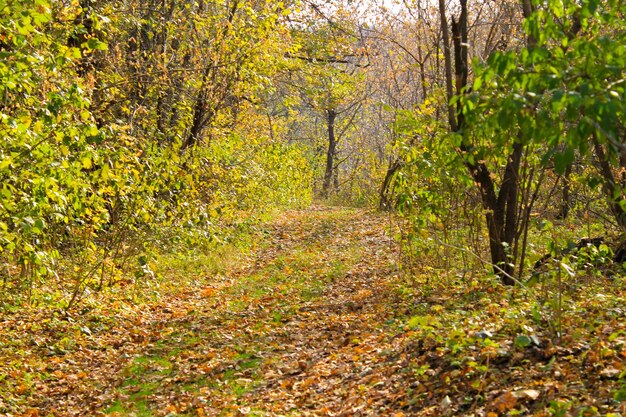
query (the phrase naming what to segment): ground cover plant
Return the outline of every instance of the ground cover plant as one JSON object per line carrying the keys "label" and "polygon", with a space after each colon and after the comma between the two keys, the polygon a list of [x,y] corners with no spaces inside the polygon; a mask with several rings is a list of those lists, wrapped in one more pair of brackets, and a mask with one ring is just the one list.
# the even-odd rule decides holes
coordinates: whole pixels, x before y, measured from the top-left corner
{"label": "ground cover plant", "polygon": [[213,265],[205,258],[195,261],[192,272],[173,259],[162,267],[162,288],[145,289],[132,300],[119,293],[101,299],[81,314],[64,315],[48,308],[30,308],[4,315],[2,325],[2,413],[17,415],[195,415],[548,415],[618,415],[624,412],[624,360],[626,353],[626,332],[623,307],[624,279],[591,275],[563,279],[563,288],[528,293],[525,289],[503,289],[497,278],[474,275],[463,278],[444,272],[435,281],[429,272],[408,276],[398,265],[400,252],[384,217],[361,210],[317,207],[306,210],[286,212],[261,228],[257,248]]}

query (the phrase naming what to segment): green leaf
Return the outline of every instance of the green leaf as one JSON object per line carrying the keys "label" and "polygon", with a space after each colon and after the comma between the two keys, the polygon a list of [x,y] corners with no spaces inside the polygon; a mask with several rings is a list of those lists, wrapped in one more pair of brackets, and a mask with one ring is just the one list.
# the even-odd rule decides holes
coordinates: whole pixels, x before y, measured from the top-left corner
{"label": "green leaf", "polygon": [[473,90],[475,91],[479,90],[483,83],[483,78],[479,76],[480,77],[476,77],[473,84]]}
{"label": "green leaf", "polygon": [[0,196],[6,200],[11,200],[13,195],[12,195],[11,191],[6,188],[4,188],[0,190]]}
{"label": "green leaf", "polygon": [[626,401],[626,384],[625,384],[618,390],[617,390],[613,396],[614,400],[618,402],[622,402]]}
{"label": "green leaf", "polygon": [[[540,282],[541,274],[539,273],[534,273],[528,280],[525,285],[529,287],[532,287],[536,285]],[[533,312],[534,314],[534,309]]]}
{"label": "green leaf", "polygon": [[562,152],[555,154],[554,158],[555,168],[557,174],[562,175],[566,172],[567,167],[574,161],[575,156],[573,148],[568,147]]}
{"label": "green leaf", "polygon": [[525,348],[531,345],[533,340],[529,337],[525,335],[518,335],[515,339],[514,343],[516,347],[521,348]]}
{"label": "green leaf", "polygon": [[45,224],[43,220],[39,218],[37,219],[36,219],[33,225],[33,232],[36,233],[40,233],[44,230]]}
{"label": "green leaf", "polygon": [[91,38],[86,42],[81,45],[82,47],[87,49],[90,50],[107,50],[108,48],[107,44],[95,38]]}

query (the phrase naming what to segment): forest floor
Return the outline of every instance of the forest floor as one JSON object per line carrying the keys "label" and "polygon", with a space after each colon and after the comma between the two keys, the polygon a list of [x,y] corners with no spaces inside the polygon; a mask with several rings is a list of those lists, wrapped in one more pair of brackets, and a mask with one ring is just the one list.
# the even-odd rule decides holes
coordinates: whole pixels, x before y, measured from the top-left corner
{"label": "forest floor", "polygon": [[540,309],[523,291],[502,288],[495,278],[410,278],[399,266],[399,249],[389,230],[388,218],[361,210],[315,207],[304,210],[286,212],[262,228],[255,238],[255,249],[231,261],[220,274],[172,265],[160,271],[163,279],[175,281],[177,275],[196,275],[140,301],[116,299],[68,316],[40,307],[25,308],[0,316],[0,415],[13,416],[421,416],[461,415],[494,417],[499,415],[626,416],[626,317],[623,279],[600,277],[585,281],[584,291],[565,294],[571,301],[557,308],[545,301]]}

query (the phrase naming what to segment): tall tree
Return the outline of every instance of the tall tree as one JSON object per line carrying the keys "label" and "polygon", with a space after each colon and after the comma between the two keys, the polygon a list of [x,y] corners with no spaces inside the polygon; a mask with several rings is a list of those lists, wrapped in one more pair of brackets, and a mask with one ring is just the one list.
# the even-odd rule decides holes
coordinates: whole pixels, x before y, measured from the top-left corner
{"label": "tall tree", "polygon": [[515,283],[513,276],[515,259],[513,250],[519,235],[519,172],[526,139],[521,133],[514,134],[512,142],[498,148],[500,152],[505,149],[504,168],[498,184],[495,179],[499,178],[487,164],[486,160],[485,149],[479,145],[480,138],[473,136],[467,126],[462,102],[458,98],[466,94],[468,87],[469,70],[468,37],[468,9],[467,0],[459,0],[460,10],[458,17],[452,17],[450,26],[448,22],[445,0],[439,0],[439,6],[446,80],[446,89],[450,104],[447,111],[450,130],[460,137],[457,149],[462,156],[463,162],[479,189],[487,226],[491,259],[496,274],[500,276],[504,284],[511,285]]}
{"label": "tall tree", "polygon": [[321,194],[326,197],[339,186],[340,144],[344,138],[350,131],[368,93],[363,88],[363,69],[368,66],[367,47],[366,42],[359,30],[358,23],[351,20],[349,11],[339,7],[330,19],[317,5],[310,3],[312,9],[303,21],[305,25],[300,24],[293,27],[294,36],[301,42],[297,52],[288,54],[289,58],[298,62],[298,72],[295,76],[296,82],[291,84],[298,90],[303,102],[323,118],[325,129],[325,147],[324,170],[321,189]]}

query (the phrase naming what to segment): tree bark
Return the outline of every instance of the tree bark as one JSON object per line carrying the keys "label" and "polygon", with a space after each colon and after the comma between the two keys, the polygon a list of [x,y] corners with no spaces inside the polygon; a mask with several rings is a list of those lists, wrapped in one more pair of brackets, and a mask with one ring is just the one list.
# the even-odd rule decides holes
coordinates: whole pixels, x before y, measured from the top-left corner
{"label": "tree bark", "polygon": [[337,114],[333,109],[326,110],[327,121],[328,146],[326,156],[326,164],[323,187],[322,193],[324,197],[328,197],[330,190],[333,177],[334,164],[336,157],[336,149],[337,143],[335,135],[335,122]]}
{"label": "tree bark", "polygon": [[402,166],[402,161],[399,159],[395,159],[389,166],[386,173],[379,195],[379,210],[384,211],[392,209],[392,203],[390,197],[390,188],[392,180],[396,173]]}
{"label": "tree bark", "polygon": [[[516,283],[513,277],[514,263],[511,250],[517,237],[519,186],[519,169],[524,146],[516,142],[507,160],[500,189],[496,194],[496,187],[489,169],[484,162],[480,162],[478,158],[465,158],[465,165],[479,188],[482,205],[485,211],[485,219],[488,231],[491,260],[495,272],[506,286]],[[458,96],[464,94],[468,79],[468,25],[467,0],[460,0],[461,12],[458,21],[453,18],[451,27],[454,52],[454,87],[452,76],[452,55],[445,11],[445,0],[440,0],[439,5],[443,43],[446,80],[446,87],[449,101],[453,96],[453,88]],[[452,105],[448,105],[448,117],[451,131],[462,134],[465,127],[465,120],[460,101],[455,109]],[[472,156],[470,147],[464,141],[459,149],[465,156]]]}
{"label": "tree bark", "polygon": [[599,170],[604,179],[603,186],[603,191],[608,198],[611,211],[618,225],[622,230],[626,230],[626,213],[622,207],[621,203],[624,199],[623,192],[614,175],[608,156],[596,137],[593,137],[593,144],[596,156]]}

